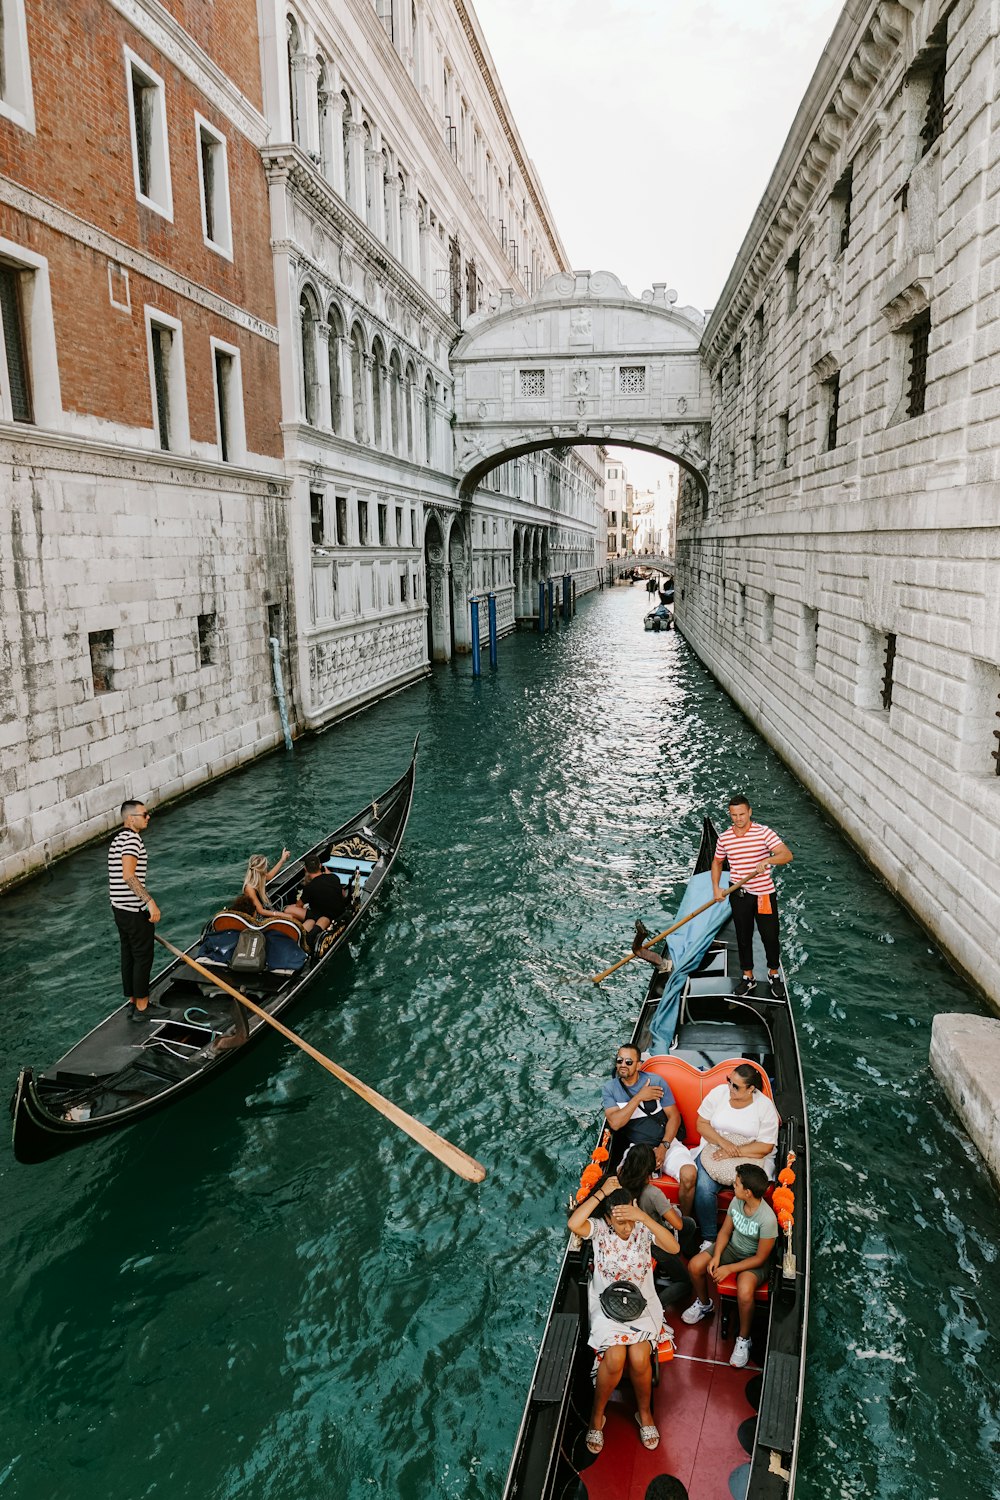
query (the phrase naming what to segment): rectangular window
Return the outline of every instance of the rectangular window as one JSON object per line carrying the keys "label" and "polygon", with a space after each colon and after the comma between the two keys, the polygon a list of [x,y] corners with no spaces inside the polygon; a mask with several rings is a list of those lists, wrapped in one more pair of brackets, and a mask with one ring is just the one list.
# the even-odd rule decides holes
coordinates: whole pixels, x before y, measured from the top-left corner
{"label": "rectangular window", "polygon": [[383,547],[387,544],[387,507],[385,503],[379,502],[377,507],[378,515],[378,535],[379,545]]}
{"label": "rectangular window", "polygon": [[198,638],[199,660],[202,667],[215,664],[216,658],[217,632],[217,617],[215,612],[198,614]]}
{"label": "rectangular window", "polygon": [[927,378],[927,367],[929,336],[931,325],[930,312],[928,308],[911,326],[909,333],[909,342],[907,384],[907,414],[910,418],[923,414],[925,410]]}
{"label": "rectangular window", "polygon": [[845,251],[850,240],[853,190],[853,163],[846,170],[834,188],[830,200],[831,220],[832,258],[836,259]]}
{"label": "rectangular window", "polygon": [[240,352],[238,348],[223,344],[214,338],[209,341],[212,352],[217,424],[220,456],[223,462],[242,463],[246,458],[246,446]]}
{"label": "rectangular window", "polygon": [[798,303],[800,263],[800,250],[796,249],[787,261],[785,269],[786,277],[786,288],[787,310],[789,314],[795,311]]}
{"label": "rectangular window", "polygon": [[773,593],[765,593],[763,597],[761,633],[763,642],[769,644],[773,642],[774,622],[774,609],[775,597]]}
{"label": "rectangular window", "polygon": [[400,604],[404,604],[408,602],[408,574],[406,569],[400,571],[399,576]]}
{"label": "rectangular window", "polygon": [[892,702],[894,671],[897,638],[895,633],[888,633],[885,637],[884,663],[881,694],[882,708],[888,711]]}
{"label": "rectangular window", "polygon": [[311,545],[316,546],[322,546],[326,539],[326,505],[324,493],[319,492],[310,492],[310,527]]}
{"label": "rectangular window", "polygon": [[358,532],[358,544],[361,546],[367,546],[368,542],[368,505],[367,501],[359,500],[357,506]]}
{"label": "rectangular window", "polygon": [[402,507],[398,506],[395,509],[396,545],[400,547],[404,545],[404,512]]}
{"label": "rectangular window", "polygon": [[817,661],[819,622],[818,609],[803,604],[800,646],[800,664],[805,670],[815,672]]}
{"label": "rectangular window", "polygon": [[8,399],[0,405],[0,415],[8,401],[12,419],[16,422],[32,423],[33,413],[24,310],[22,295],[24,278],[28,273],[0,262],[0,322],[6,373],[6,389],[1,392]]}
{"label": "rectangular window", "polygon": [[545,393],[545,369],[521,369],[520,374],[520,393],[522,397],[543,397]]}
{"label": "rectangular window", "polygon": [[336,540],[339,545],[346,545],[348,540],[347,505],[346,497],[338,495],[335,502],[337,531]]}
{"label": "rectangular window", "polygon": [[826,451],[831,451],[837,447],[840,394],[840,371],[824,383],[826,407],[826,424],[825,443]]}
{"label": "rectangular window", "polygon": [[149,307],[145,309],[154,429],[159,448],[166,451],[188,452],[190,444],[181,324],[175,319]]}
{"label": "rectangular window", "polygon": [[735,386],[738,393],[742,379],[742,342],[737,342],[734,347],[733,352],[733,375]]}
{"label": "rectangular window", "polygon": [[927,102],[920,134],[922,143],[921,156],[926,155],[933,144],[943,132],[946,109],[946,88],[947,56],[943,49],[934,64],[929,77]]}
{"label": "rectangular window", "polygon": [[114,691],[114,667],[113,663],[114,645],[114,630],[104,630],[88,633],[93,689],[95,695]]}
{"label": "rectangular window", "polygon": [[789,464],[790,436],[790,414],[788,410],[778,415],[777,450],[777,469],[787,468]]}
{"label": "rectangular window", "polygon": [[164,83],[131,49],[125,48],[126,74],[135,189],[138,200],[168,219],[173,218]]}
{"label": "rectangular window", "polygon": [[0,0],[0,117],[8,118],[21,127],[35,132],[24,0]]}
{"label": "rectangular window", "polygon": [[227,144],[224,137],[200,115],[195,115],[203,230],[205,241],[212,249],[228,258],[232,259],[232,237],[228,175]]}
{"label": "rectangular window", "polygon": [[282,640],[282,612],[281,605],[276,603],[267,604],[267,632],[269,640],[276,639],[280,644]]}

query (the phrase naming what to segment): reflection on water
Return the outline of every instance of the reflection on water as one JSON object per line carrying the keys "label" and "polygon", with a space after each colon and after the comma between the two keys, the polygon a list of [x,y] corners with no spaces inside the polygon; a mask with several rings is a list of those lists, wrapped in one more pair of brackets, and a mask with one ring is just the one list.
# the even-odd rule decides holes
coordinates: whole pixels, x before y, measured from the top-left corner
{"label": "reflection on water", "polygon": [[[862,1497],[995,1498],[997,1288],[995,1195],[928,1072],[930,1017],[979,1005],[673,635],[643,633],[644,594],[624,587],[582,602],[577,619],[553,637],[503,640],[499,673],[473,684],[467,661],[315,739],[160,813],[150,833],[150,879],[169,937],[188,940],[219,898],[237,888],[248,852],[303,846],[401,773],[417,729],[422,736],[416,801],[402,860],[371,921],[293,1018],[308,1039],[489,1166],[482,1188],[461,1183],[301,1055],[270,1037],[203,1093],[130,1132],[40,1168],[3,1163],[5,1296],[0,1356],[6,1418],[0,1443],[0,1495],[18,1500],[263,1497],[495,1497],[501,1488],[563,1243],[560,1209],[586,1155],[611,1049],[630,1028],[644,981],[628,966],[598,992],[585,977],[626,948],[635,916],[662,927],[684,885],[706,808],[722,817],[729,789],[742,784],[798,856],[782,880],[786,951],[794,984],[814,1132],[815,1277],[801,1500]],[[93,848],[0,903],[5,1073],[53,1058],[116,999],[116,944],[106,906],[104,849]]]}

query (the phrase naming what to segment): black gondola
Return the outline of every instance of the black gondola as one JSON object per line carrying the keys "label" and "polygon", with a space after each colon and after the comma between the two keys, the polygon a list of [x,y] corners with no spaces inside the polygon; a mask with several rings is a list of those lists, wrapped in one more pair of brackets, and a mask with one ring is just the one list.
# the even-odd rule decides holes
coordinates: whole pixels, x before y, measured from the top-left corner
{"label": "black gondola", "polygon": [[[647,1057],[643,1064],[670,1081],[691,1140],[697,1101],[718,1072],[744,1059],[757,1065],[781,1117],[777,1168],[794,1152],[794,1218],[778,1239],[765,1299],[756,1304],[752,1341],[754,1368],[731,1369],[726,1325],[735,1311],[722,1300],[719,1316],[691,1327],[679,1318],[679,1308],[666,1309],[675,1340],[674,1358],[654,1368],[654,1414],[662,1439],[650,1452],[637,1442],[630,1386],[625,1378],[607,1407],[604,1449],[595,1457],[584,1445],[593,1391],[587,1293],[592,1244],[571,1236],[561,1265],[502,1500],[642,1500],[657,1475],[673,1475],[693,1500],[791,1500],[795,1483],[804,1380],[809,1278],[809,1146],[801,1065],[789,1001],[760,993],[737,999],[731,975],[740,972],[731,919],[700,946],[695,938],[689,958],[668,981],[654,972],[631,1040]],[[706,818],[698,858],[681,913],[701,903],[716,841],[715,830]],[[761,981],[767,975],[762,952],[755,938],[755,971]],[[676,1186],[661,1178],[656,1184],[676,1198]],[[675,1084],[688,1085],[687,1100]]]}
{"label": "black gondola", "polygon": [[[269,1027],[177,957],[153,979],[150,991],[151,1020],[140,1028],[130,1021],[127,1004],[118,1008],[53,1065],[38,1073],[29,1067],[21,1070],[12,1101],[14,1155],[22,1163],[36,1163],[143,1119],[205,1082]],[[350,907],[339,925],[329,930],[309,953],[297,924],[284,916],[257,924],[228,910],[215,914],[188,953],[276,1017],[284,1013],[352,935],[374,901],[398,853],[412,806],[417,750],[417,741],[406,773],[347,822],[306,851],[334,864],[343,881],[353,884]],[[263,932],[267,947],[261,972],[236,972],[227,960],[229,941],[235,942],[240,929]],[[301,882],[304,856],[288,865],[268,888],[268,899],[275,908],[292,899]]]}

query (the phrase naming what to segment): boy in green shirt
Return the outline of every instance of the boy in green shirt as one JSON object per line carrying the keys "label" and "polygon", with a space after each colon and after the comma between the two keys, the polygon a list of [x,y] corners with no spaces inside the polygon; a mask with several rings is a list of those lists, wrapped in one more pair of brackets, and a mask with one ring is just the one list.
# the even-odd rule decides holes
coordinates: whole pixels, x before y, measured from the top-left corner
{"label": "boy in green shirt", "polygon": [[708,1296],[708,1276],[718,1285],[730,1274],[735,1274],[740,1327],[730,1364],[738,1369],[744,1367],[749,1359],[756,1288],[767,1279],[770,1259],[778,1235],[778,1224],[774,1212],[764,1199],[768,1184],[766,1172],[754,1163],[742,1163],[736,1170],[732,1202],[711,1250],[700,1252],[689,1261],[688,1268],[695,1290],[695,1302],[681,1315],[684,1323],[695,1324],[714,1313],[714,1304]]}

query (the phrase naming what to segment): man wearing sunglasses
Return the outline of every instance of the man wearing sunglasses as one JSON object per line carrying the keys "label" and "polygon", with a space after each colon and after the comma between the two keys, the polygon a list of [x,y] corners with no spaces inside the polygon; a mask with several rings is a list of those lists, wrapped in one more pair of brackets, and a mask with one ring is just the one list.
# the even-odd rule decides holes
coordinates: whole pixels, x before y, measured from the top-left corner
{"label": "man wearing sunglasses", "polygon": [[643,1144],[653,1147],[658,1174],[673,1177],[678,1183],[678,1205],[682,1215],[690,1215],[697,1181],[697,1165],[691,1153],[677,1138],[681,1122],[681,1114],[669,1088],[659,1076],[640,1071],[640,1051],[630,1043],[618,1047],[615,1059],[615,1076],[602,1086],[602,1100],[608,1125],[627,1146]]}

